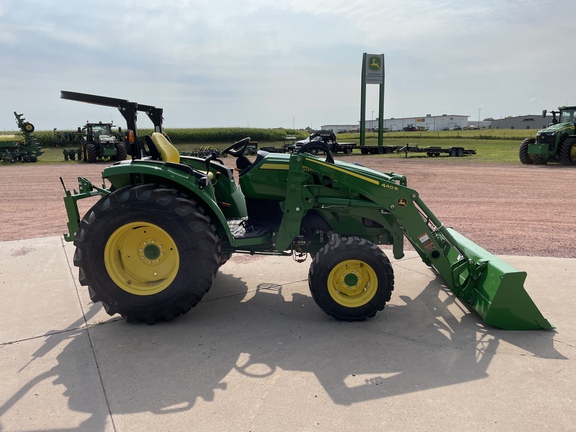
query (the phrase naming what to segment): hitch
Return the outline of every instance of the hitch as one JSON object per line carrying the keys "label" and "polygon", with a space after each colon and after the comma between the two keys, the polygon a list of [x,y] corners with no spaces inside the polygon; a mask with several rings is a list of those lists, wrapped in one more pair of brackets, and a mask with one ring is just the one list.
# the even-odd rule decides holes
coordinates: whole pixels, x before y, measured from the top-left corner
{"label": "hitch", "polygon": [[62,178],[63,177],[59,177],[65,193],[64,201],[68,219],[67,228],[68,226],[68,233],[64,233],[64,237],[65,241],[69,242],[73,241],[76,234],[79,228],[80,220],[80,216],[77,203],[78,200],[87,198],[99,195],[102,196],[109,194],[110,190],[106,188],[104,181],[101,187],[94,186],[88,179],[82,177],[78,177],[78,191],[74,190],[71,192],[66,187]]}

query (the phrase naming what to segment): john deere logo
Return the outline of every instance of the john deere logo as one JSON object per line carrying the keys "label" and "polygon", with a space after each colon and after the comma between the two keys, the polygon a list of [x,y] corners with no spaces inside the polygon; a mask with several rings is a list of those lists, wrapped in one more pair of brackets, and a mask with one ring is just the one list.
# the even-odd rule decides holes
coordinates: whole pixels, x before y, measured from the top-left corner
{"label": "john deere logo", "polygon": [[369,69],[373,71],[380,71],[382,66],[381,64],[381,60],[379,56],[373,56],[369,58]]}
{"label": "john deere logo", "polygon": [[364,77],[363,77],[365,84],[384,84],[384,57],[381,53],[380,55],[374,54],[365,54],[363,58],[363,67]]}

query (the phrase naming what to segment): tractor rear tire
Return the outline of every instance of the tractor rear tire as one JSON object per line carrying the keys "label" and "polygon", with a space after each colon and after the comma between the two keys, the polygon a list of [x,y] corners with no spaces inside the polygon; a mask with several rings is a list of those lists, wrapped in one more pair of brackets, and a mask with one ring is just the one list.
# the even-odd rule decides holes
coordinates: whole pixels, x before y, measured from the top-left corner
{"label": "tractor rear tire", "polygon": [[360,321],[375,316],[377,312],[383,310],[386,303],[390,300],[394,285],[394,276],[392,267],[389,260],[380,248],[367,240],[357,237],[341,237],[331,241],[319,250],[315,256],[310,267],[308,280],[311,293],[314,300],[325,313],[339,320],[350,321]]}
{"label": "tractor rear tire", "polygon": [[219,267],[223,266],[225,263],[229,261],[233,254],[231,253],[221,253],[219,256]]}
{"label": "tractor rear tire", "polygon": [[576,164],[576,137],[572,137],[565,139],[560,150],[560,160],[563,165],[572,165]]}
{"label": "tractor rear tire", "polygon": [[121,188],[104,197],[93,206],[84,217],[75,238],[74,264],[79,268],[79,279],[81,284],[87,286],[92,300],[101,302],[109,315],[118,313],[128,322],[142,321],[151,324],[159,320],[169,321],[195,307],[211,286],[219,266],[220,245],[214,226],[202,207],[176,190],[156,185],[140,185]]}
{"label": "tractor rear tire", "polygon": [[95,163],[97,160],[98,156],[96,148],[94,144],[92,143],[88,143],[85,148],[86,150],[86,161],[90,163]]}
{"label": "tractor rear tire", "polygon": [[526,138],[521,144],[519,151],[519,158],[522,164],[527,164],[529,165],[534,164],[534,158],[528,154],[528,145],[533,144],[537,141],[533,138]]}

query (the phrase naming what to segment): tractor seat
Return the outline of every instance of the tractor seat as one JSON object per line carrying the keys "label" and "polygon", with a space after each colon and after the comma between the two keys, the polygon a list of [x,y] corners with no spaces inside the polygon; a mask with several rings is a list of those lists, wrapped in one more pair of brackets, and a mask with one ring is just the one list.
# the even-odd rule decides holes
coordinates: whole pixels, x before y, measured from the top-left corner
{"label": "tractor seat", "polygon": [[180,156],[178,151],[168,140],[163,134],[158,132],[154,132],[151,136],[151,139],[154,144],[160,155],[160,159],[165,162],[180,163]]}
{"label": "tractor seat", "polygon": [[240,158],[237,159],[237,167],[239,171],[239,175],[241,176],[245,174],[249,171],[263,159],[269,154],[269,152],[262,150],[258,150],[257,155],[255,161],[251,163],[245,156],[241,156],[248,161],[248,165],[243,161],[239,162]]}

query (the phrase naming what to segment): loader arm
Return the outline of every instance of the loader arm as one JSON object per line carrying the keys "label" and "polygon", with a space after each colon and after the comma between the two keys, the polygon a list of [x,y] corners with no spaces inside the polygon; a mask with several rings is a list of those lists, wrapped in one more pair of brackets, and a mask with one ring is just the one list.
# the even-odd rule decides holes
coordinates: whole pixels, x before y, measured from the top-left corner
{"label": "loader arm", "polygon": [[[415,190],[408,188],[404,177],[392,173],[384,174],[365,168],[342,164],[333,164],[305,154],[291,155],[287,185],[287,195],[283,210],[284,215],[277,239],[278,248],[288,246],[298,232],[302,218],[307,211],[329,205],[334,206],[335,199],[312,193],[312,186],[304,183],[305,171],[312,171],[331,178],[337,187],[362,197],[355,204],[367,209],[377,206],[384,220],[393,219],[384,227],[387,231],[392,230],[394,256],[399,259],[403,256],[402,245],[399,240],[403,235],[414,248],[425,264],[433,268],[444,280],[452,292],[465,304],[479,313],[486,323],[504,329],[549,329],[554,328],[542,315],[522,286],[527,273],[519,271],[485,250],[453,229],[445,227],[420,198]],[[352,204],[350,200],[346,204],[342,202],[342,207]],[[397,228],[401,231],[401,236],[393,230]]]}

